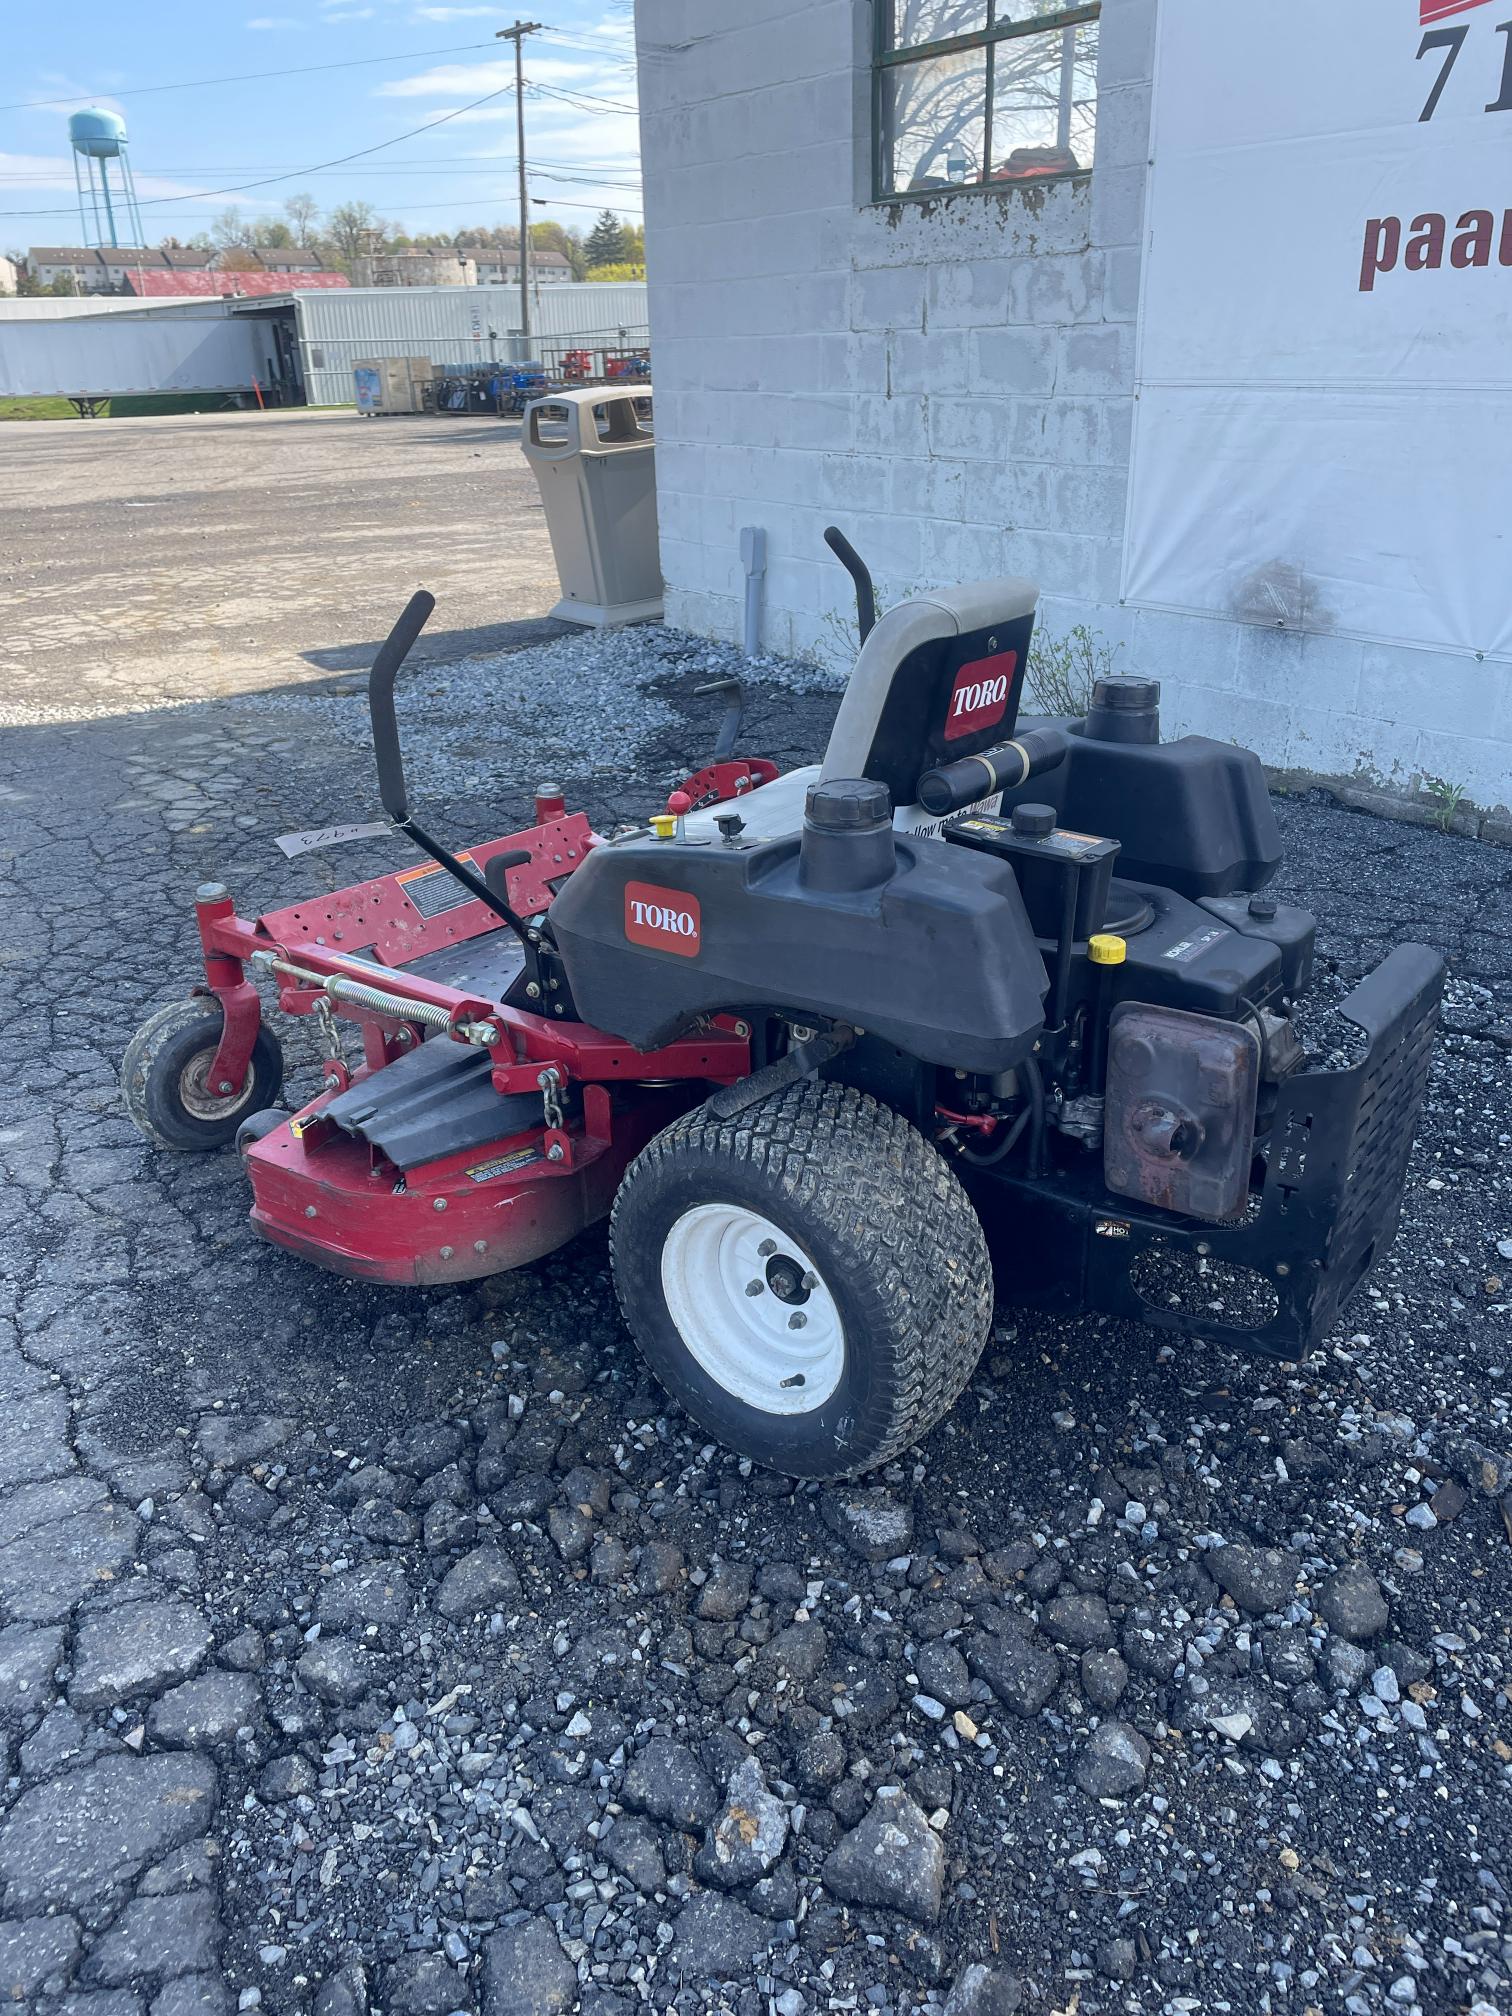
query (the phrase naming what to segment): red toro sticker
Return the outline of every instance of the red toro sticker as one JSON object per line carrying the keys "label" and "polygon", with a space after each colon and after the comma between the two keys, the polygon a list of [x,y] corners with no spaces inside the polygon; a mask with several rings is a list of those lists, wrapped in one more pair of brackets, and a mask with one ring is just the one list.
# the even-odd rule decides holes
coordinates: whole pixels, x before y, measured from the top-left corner
{"label": "red toro sticker", "polygon": [[701,913],[698,899],[688,892],[632,881],[625,886],[625,935],[631,942],[689,958],[698,956],[701,940]]}
{"label": "red toro sticker", "polygon": [[948,742],[977,734],[998,724],[1005,715],[1019,656],[1015,651],[1006,651],[964,664],[958,673],[950,700],[943,732],[944,740]]}

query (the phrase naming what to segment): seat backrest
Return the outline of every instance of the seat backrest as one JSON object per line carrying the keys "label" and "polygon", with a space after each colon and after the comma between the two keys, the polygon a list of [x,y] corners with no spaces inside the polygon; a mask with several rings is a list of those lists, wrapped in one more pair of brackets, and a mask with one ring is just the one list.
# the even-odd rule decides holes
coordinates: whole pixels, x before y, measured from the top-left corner
{"label": "seat backrest", "polygon": [[879,620],[864,643],[840,704],[821,767],[824,777],[866,777],[886,784],[898,813],[916,809],[920,774],[938,765],[1000,745],[1014,734],[1037,603],[1037,587],[1024,579],[1003,577],[939,591],[897,605]]}

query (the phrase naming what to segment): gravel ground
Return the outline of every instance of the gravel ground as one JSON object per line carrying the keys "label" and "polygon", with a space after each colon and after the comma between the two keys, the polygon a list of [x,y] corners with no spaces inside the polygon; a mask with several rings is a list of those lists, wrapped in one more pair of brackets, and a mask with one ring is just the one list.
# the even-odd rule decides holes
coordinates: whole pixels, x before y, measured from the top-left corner
{"label": "gravel ground", "polygon": [[[1455,975],[1398,1244],[1310,1363],[1279,1369],[1114,1322],[1062,1323],[1002,1310],[988,1355],[955,1413],[910,1457],[857,1490],[794,1488],[702,1443],[641,1370],[615,1311],[600,1232],[533,1268],[461,1291],[401,1296],[318,1274],[253,1239],[235,1159],[149,1152],[120,1112],[114,1073],[133,1027],[195,977],[189,892],[215,871],[247,912],[399,863],[390,842],[283,862],[272,835],[374,811],[359,705],[345,681],[10,733],[0,757],[0,1381],[0,1996],[41,2016],[172,2016],[260,2008],[275,2016],[523,2016],[651,2010],[1047,2012],[1507,2012],[1512,1517],[1506,1280],[1512,1279],[1512,878],[1505,853],[1307,801],[1279,806],[1290,854],[1281,892],[1319,910],[1332,995],[1404,935],[1443,946]],[[508,829],[547,768],[604,826],[645,808],[711,743],[715,713],[691,688],[733,663],[722,648],[652,630],[418,672],[402,704],[424,810],[458,840]],[[789,764],[818,752],[833,704],[810,673],[762,667],[745,744]]]}

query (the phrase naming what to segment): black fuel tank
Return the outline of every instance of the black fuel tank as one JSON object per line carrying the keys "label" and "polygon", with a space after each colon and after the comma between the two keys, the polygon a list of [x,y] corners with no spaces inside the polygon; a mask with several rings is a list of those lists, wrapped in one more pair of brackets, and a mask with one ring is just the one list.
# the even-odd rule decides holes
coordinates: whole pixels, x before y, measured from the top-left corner
{"label": "black fuel tank", "polygon": [[664,841],[637,834],[598,847],[564,885],[549,914],[576,1007],[583,1019],[646,1050],[671,1041],[703,1014],[775,1009],[846,1021],[926,1062],[988,1073],[1007,1069],[1027,1057],[1041,1028],[1046,975],[1011,867],[989,856],[891,835],[882,851],[862,808],[853,807],[858,872],[848,877],[841,858],[850,840],[833,826],[819,832],[764,842]]}

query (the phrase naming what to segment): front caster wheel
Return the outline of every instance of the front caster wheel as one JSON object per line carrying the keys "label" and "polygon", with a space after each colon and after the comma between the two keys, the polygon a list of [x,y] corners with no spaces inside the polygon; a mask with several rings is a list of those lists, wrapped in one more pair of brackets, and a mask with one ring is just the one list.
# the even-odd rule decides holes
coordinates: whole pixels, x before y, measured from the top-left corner
{"label": "front caster wheel", "polygon": [[260,1027],[242,1088],[224,1095],[210,1085],[208,1075],[221,1035],[223,1016],[218,1003],[203,996],[162,1007],[146,1022],[128,1044],[122,1063],[123,1096],[130,1116],[146,1137],[161,1148],[180,1151],[213,1149],[233,1140],[244,1117],[272,1104],[282,1087],[284,1064],[280,1043],[266,1027]]}
{"label": "front caster wheel", "polygon": [[938,1422],[964,1388],[985,1343],[992,1310],[992,1272],[983,1233],[967,1196],[944,1160],[899,1114],[851,1088],[821,1083],[796,1086],[723,1123],[699,1107],[654,1139],[626,1171],[610,1220],[615,1283],[625,1317],[650,1368],[701,1427],[752,1460],[791,1476],[832,1479],[859,1474],[894,1457]]}

